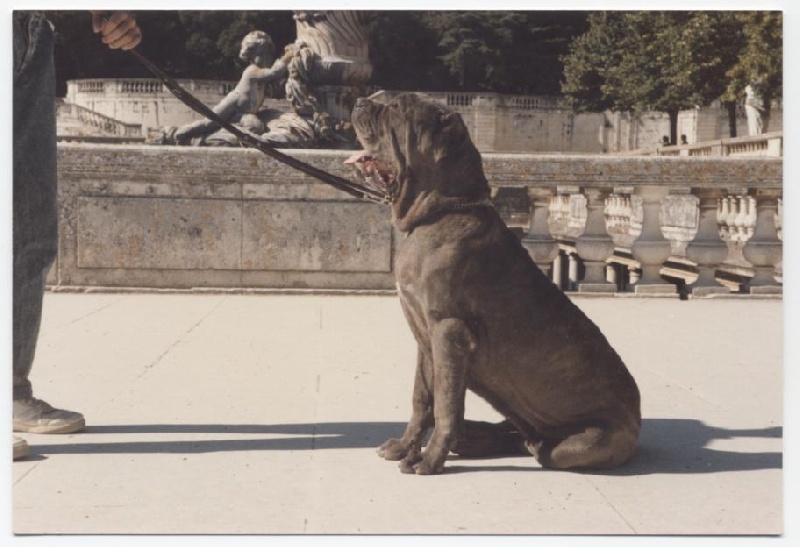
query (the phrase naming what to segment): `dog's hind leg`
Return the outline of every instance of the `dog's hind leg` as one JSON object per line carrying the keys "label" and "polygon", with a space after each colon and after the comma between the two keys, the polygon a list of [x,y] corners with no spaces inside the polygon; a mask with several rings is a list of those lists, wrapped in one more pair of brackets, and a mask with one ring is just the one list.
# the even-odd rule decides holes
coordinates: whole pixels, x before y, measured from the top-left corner
{"label": "dog's hind leg", "polygon": [[634,454],[638,432],[625,427],[605,427],[591,426],[557,441],[552,439],[531,442],[527,442],[528,449],[536,458],[543,467],[557,469],[583,468],[598,469],[606,469],[616,467],[626,462]]}
{"label": "dog's hind leg", "polygon": [[509,420],[495,423],[465,420],[459,436],[451,451],[459,456],[469,458],[475,458],[504,455],[514,455],[529,454],[524,437]]}

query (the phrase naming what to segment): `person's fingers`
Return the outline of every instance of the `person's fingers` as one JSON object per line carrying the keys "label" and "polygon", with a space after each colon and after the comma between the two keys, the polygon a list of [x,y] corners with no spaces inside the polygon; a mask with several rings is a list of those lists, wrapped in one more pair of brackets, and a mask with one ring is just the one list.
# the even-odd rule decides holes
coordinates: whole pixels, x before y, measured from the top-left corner
{"label": "person's fingers", "polygon": [[115,19],[110,19],[102,26],[102,41],[107,44],[110,44],[116,41],[128,31],[128,30],[136,25],[135,21],[129,18],[119,18]]}
{"label": "person's fingers", "polygon": [[113,42],[108,44],[112,49],[118,49],[129,50],[134,48],[141,42],[142,36],[141,30],[137,26],[127,30],[126,33]]}
{"label": "person's fingers", "polygon": [[111,16],[102,28],[103,36],[102,41],[108,45],[111,49],[131,49],[140,43],[142,36],[141,32],[134,18],[123,12],[118,12]]}
{"label": "person's fingers", "polygon": [[105,11],[95,11],[89,11],[92,15],[92,28],[94,33],[97,33],[101,31],[104,21],[104,17]]}

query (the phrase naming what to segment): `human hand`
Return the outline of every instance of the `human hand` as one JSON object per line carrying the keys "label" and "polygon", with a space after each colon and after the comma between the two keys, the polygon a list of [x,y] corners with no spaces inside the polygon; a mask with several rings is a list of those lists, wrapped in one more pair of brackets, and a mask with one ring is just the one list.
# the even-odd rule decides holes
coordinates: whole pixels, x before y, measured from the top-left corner
{"label": "human hand", "polygon": [[129,50],[134,48],[142,41],[142,33],[135,20],[128,12],[114,12],[109,15],[109,12],[103,11],[91,11],[92,15],[92,27],[94,33],[101,33],[101,40],[112,49],[118,49]]}
{"label": "human hand", "polygon": [[292,44],[290,44],[285,46],[284,53],[280,60],[285,64],[288,65],[291,61],[295,54],[296,47]]}

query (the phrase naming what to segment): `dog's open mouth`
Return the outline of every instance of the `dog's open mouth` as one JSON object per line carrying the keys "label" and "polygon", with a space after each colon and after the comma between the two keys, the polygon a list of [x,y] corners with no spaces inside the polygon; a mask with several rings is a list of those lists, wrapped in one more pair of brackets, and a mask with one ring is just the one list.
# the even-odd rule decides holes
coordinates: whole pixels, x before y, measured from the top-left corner
{"label": "dog's open mouth", "polygon": [[396,170],[389,164],[379,159],[372,156],[365,150],[361,150],[349,157],[344,163],[354,168],[357,177],[363,182],[370,184],[383,191],[392,199],[395,197],[397,190],[397,177]]}

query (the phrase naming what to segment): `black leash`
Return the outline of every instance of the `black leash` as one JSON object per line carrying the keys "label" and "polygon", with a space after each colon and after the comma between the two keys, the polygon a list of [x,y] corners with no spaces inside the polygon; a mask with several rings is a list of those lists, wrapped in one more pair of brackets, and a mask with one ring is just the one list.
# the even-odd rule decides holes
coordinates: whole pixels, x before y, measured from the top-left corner
{"label": "black leash", "polygon": [[169,91],[182,102],[200,114],[219,125],[234,135],[243,147],[254,148],[271,157],[355,197],[377,203],[390,204],[390,199],[386,194],[355,182],[337,176],[312,166],[293,157],[282,153],[219,117],[214,111],[199,100],[135,49],[127,50],[156,76]]}

